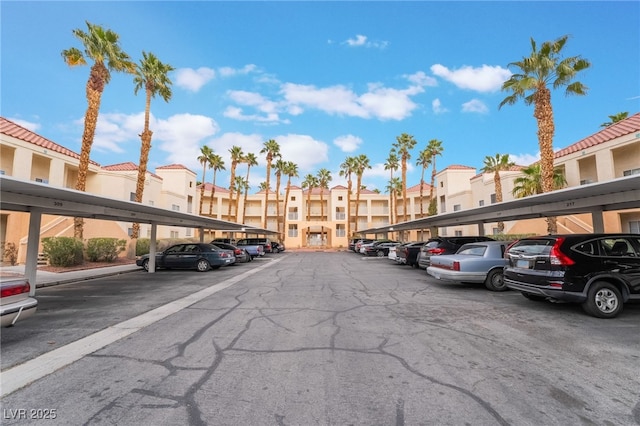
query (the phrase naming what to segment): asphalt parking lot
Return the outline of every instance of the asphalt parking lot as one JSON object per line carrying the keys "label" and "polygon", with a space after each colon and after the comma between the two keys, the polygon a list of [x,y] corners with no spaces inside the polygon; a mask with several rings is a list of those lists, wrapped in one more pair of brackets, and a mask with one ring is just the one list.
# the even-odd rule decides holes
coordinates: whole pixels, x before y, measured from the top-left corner
{"label": "asphalt parking lot", "polygon": [[[377,258],[365,258],[353,253],[284,253],[253,262],[204,273],[184,271],[133,272],[39,289],[40,310],[34,317],[1,333],[3,381],[31,361],[35,370],[55,360],[46,357],[58,351],[66,356],[74,345],[85,341],[82,354],[65,365],[3,396],[3,406],[12,409],[35,407],[56,409],[58,424],[82,424],[115,421],[119,424],[138,424],[143,417],[146,423],[201,424],[575,424],[580,423],[625,425],[640,423],[640,379],[637,368],[640,361],[640,305],[628,305],[618,318],[603,321],[584,314],[579,306],[532,302],[513,292],[493,293],[481,286],[445,284],[432,279],[424,272]],[[23,424],[15,419],[5,419],[4,424]]]}

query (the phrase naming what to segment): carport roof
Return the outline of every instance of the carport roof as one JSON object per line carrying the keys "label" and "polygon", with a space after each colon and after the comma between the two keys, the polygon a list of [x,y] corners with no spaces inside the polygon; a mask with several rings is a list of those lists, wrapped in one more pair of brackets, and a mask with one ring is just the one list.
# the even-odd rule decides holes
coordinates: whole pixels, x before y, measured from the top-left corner
{"label": "carport roof", "polygon": [[206,217],[159,208],[129,201],[117,200],[95,195],[80,191],[52,186],[45,184],[22,180],[0,175],[0,210],[31,212],[37,211],[44,214],[109,220],[195,228],[263,234],[270,234],[274,231]]}
{"label": "carport roof", "polygon": [[596,183],[563,189],[551,192],[476,208],[440,214],[410,221],[358,231],[362,234],[370,234],[391,231],[398,231],[483,223],[568,215],[575,214],[640,208],[640,175],[633,175],[601,183]]}

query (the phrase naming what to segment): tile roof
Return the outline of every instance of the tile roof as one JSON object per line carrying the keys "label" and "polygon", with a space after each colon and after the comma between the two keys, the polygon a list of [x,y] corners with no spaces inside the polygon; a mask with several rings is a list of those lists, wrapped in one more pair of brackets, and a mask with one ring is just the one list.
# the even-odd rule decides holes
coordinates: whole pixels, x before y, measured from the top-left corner
{"label": "tile roof", "polygon": [[[81,155],[53,142],[3,117],[0,117],[0,133],[1,133],[44,148],[48,150],[62,154],[79,160]],[[99,166],[97,162],[90,160],[92,164]]]}
{"label": "tile roof", "polygon": [[[210,194],[211,190],[212,190],[213,184],[208,182],[204,184],[205,188],[205,194]],[[228,188],[224,188],[217,185],[215,185],[215,189],[216,193],[220,192],[225,193],[229,193],[229,192]],[[198,185],[198,189],[199,188],[203,185]]]}
{"label": "tile roof", "polygon": [[[415,192],[419,193],[420,191],[420,183],[417,184],[410,187],[407,187],[407,192]],[[423,189],[423,192],[427,192],[430,191],[431,185],[425,182],[422,189]]]}
{"label": "tile roof", "polygon": [[187,167],[181,164],[170,164],[168,165],[156,167],[156,170],[186,170],[192,173],[197,174],[191,170]]}
{"label": "tile roof", "polygon": [[558,158],[573,153],[578,152],[584,149],[610,141],[619,137],[627,135],[636,132],[640,132],[640,113],[636,113],[636,114],[609,126],[592,135],[565,148],[555,152],[554,158]]}
{"label": "tile roof", "polygon": [[[138,171],[138,165],[132,162],[125,162],[111,165],[103,166],[102,169],[108,171],[125,171],[129,172]],[[161,180],[163,178],[147,170],[147,173]]]}

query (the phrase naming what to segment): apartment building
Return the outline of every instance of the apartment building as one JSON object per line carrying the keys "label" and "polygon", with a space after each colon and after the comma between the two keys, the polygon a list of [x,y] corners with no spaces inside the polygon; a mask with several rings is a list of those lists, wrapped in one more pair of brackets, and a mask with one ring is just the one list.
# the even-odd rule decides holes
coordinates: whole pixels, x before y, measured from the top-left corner
{"label": "apartment building", "polygon": [[[430,184],[414,185],[407,188],[406,216],[402,197],[391,201],[390,195],[363,189],[357,202],[355,190],[348,198],[348,189],[340,184],[327,189],[314,188],[310,191],[291,185],[286,201],[286,186],[282,186],[278,195],[273,191],[250,194],[234,194],[232,200],[228,189],[208,183],[197,185],[197,174],[180,164],[170,164],[146,173],[143,203],[162,208],[207,216],[263,228],[265,199],[267,201],[266,227],[289,248],[318,247],[347,248],[350,235],[363,230],[416,219],[428,215]],[[640,172],[640,112],[556,152],[555,165],[563,171],[569,186],[605,181]],[[78,154],[0,116],[0,173],[18,178],[71,189],[75,187],[79,158]],[[438,213],[469,209],[495,202],[494,174],[479,174],[475,168],[463,165],[450,165],[437,173],[434,191]],[[97,195],[126,200],[134,200],[138,166],[131,162],[104,166],[90,162],[86,191]],[[29,214],[17,212],[0,212],[0,242],[14,242],[19,250],[19,262],[25,261]],[[132,223],[85,220],[84,238],[105,237],[129,238]],[[630,210],[621,212],[607,212],[604,219],[607,231],[640,232],[640,210]],[[73,236],[73,218],[46,215],[42,221],[41,236]],[[544,219],[505,222],[505,234],[546,233]],[[559,232],[588,232],[592,229],[590,214],[559,218]],[[181,238],[198,237],[191,228],[159,226],[157,238]],[[504,201],[512,199],[513,179],[521,174],[521,166],[500,173]],[[439,235],[472,235],[478,232],[476,226],[456,226],[438,229]],[[430,236],[428,230],[414,230],[401,235],[390,233],[377,236],[408,240],[425,239]],[[206,230],[203,239],[229,235],[215,230]],[[485,234],[497,233],[497,224],[485,224]],[[142,223],[140,237],[150,236],[150,226]],[[346,205],[351,198],[351,211]]]}

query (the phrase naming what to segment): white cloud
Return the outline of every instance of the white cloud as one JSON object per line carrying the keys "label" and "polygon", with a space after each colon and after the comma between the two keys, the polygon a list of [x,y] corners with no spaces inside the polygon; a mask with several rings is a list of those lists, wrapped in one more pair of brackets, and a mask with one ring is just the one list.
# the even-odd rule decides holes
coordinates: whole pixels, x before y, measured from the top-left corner
{"label": "white cloud", "polygon": [[362,139],[356,136],[349,134],[350,135],[345,135],[337,137],[334,141],[334,145],[338,146],[343,152],[353,152],[357,150],[363,142]]}
{"label": "white cloud", "polygon": [[440,114],[445,113],[449,111],[448,109],[442,106],[440,99],[437,98],[432,101],[432,109],[435,114]]}
{"label": "white cloud", "polygon": [[417,106],[409,97],[424,91],[420,86],[413,86],[403,90],[386,88],[378,84],[370,84],[367,92],[360,96],[347,87],[340,85],[320,88],[310,85],[303,85],[291,83],[287,83],[282,86],[282,92],[287,103],[296,106],[301,109],[308,108],[314,108],[330,114],[341,115],[364,118],[371,118],[400,120],[408,117]]}
{"label": "white cloud", "polygon": [[477,99],[473,99],[470,101],[462,104],[462,111],[465,112],[478,113],[485,114],[489,112],[488,107],[481,101]]}
{"label": "white cloud", "polygon": [[196,70],[189,68],[183,68],[176,70],[175,84],[180,87],[192,92],[197,92],[207,83],[215,77],[215,70],[205,67],[201,67]]}
{"label": "white cloud", "polygon": [[274,139],[279,143],[282,157],[288,161],[291,161],[297,164],[301,175],[310,171],[314,173],[319,165],[328,161],[328,154],[329,148],[326,143],[314,139],[310,136],[297,134],[289,134],[275,137]]}
{"label": "white cloud", "polygon": [[528,154],[509,154],[509,159],[517,165],[528,166],[540,160],[540,155],[538,152],[536,155]]}
{"label": "white cloud", "polygon": [[41,127],[41,125],[40,124],[17,118],[10,118],[8,117],[7,119],[33,132],[37,132]]}
{"label": "white cloud", "polygon": [[175,114],[166,120],[157,120],[154,126],[154,131],[153,140],[157,142],[159,149],[167,153],[167,159],[168,163],[173,163],[182,164],[191,169],[196,171],[200,166],[196,158],[200,155],[200,149],[205,139],[214,135],[219,131],[219,126],[212,118],[200,115],[186,114]]}
{"label": "white cloud", "polygon": [[414,84],[421,86],[428,86],[433,87],[437,86],[437,80],[430,76],[426,75],[422,70],[413,74],[405,75],[404,76],[407,80]]}
{"label": "white cloud", "polygon": [[431,67],[433,74],[442,78],[454,84],[459,88],[482,92],[494,92],[500,90],[503,83],[511,77],[512,73],[507,69],[497,66],[482,65],[482,67],[476,68],[465,66],[456,70],[451,70],[440,64],[436,64]]}
{"label": "white cloud", "polygon": [[389,43],[388,41],[369,41],[367,36],[359,34],[353,38],[349,38],[342,43],[352,47],[359,47],[376,48],[383,49],[387,47]]}
{"label": "white cloud", "polygon": [[230,67],[222,67],[218,69],[218,73],[223,77],[229,77],[237,75],[246,75],[252,72],[257,70],[257,66],[253,64],[248,64],[241,68],[237,69]]}

